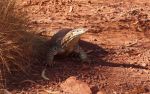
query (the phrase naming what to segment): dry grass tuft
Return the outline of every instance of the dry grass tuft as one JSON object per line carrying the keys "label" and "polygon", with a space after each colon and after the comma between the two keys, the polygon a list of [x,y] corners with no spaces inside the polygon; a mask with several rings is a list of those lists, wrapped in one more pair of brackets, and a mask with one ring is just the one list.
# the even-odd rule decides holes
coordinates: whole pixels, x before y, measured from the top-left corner
{"label": "dry grass tuft", "polygon": [[0,14],[1,12],[0,19],[1,19],[0,22],[0,62],[5,65],[5,67],[9,72],[10,70],[10,66],[13,65],[17,65],[20,69],[24,70],[23,69],[22,65],[23,67],[22,61],[27,61],[26,58],[23,53],[23,46],[20,40],[22,37],[21,33],[26,28],[23,20],[21,16],[22,15],[17,14],[14,10],[15,6],[15,1],[17,0],[2,0],[4,1],[0,1]]}
{"label": "dry grass tuft", "polygon": [[[29,30],[28,29],[27,27],[28,21],[24,13],[23,13],[15,8],[16,7],[15,2],[17,2],[17,0],[1,0],[0,3],[0,24],[0,64],[1,66],[4,65],[4,70],[6,70],[10,72],[13,70],[17,70],[18,71],[20,69],[24,71],[25,71],[26,68],[29,68],[30,64],[34,62],[38,62],[40,60],[35,58],[41,54],[37,51],[41,51],[43,52],[44,39],[43,41],[41,38],[37,37],[33,34],[25,31]],[[42,48],[39,48],[40,47]]]}
{"label": "dry grass tuft", "polygon": [[42,55],[44,58],[46,51],[44,47],[46,47],[45,44],[45,40],[41,39],[41,38],[36,36],[32,33],[31,32],[27,32],[28,28],[28,21],[24,13],[18,10],[17,9],[15,3],[16,5],[17,0],[1,0],[0,3],[0,44],[0,80],[5,80],[2,82],[0,82],[0,89],[5,88],[6,88],[6,79],[5,77],[7,72],[11,73],[11,71],[18,71],[22,70],[22,71],[26,72],[26,68],[29,70],[31,64],[35,63],[36,62],[40,62],[41,59],[42,61]]}

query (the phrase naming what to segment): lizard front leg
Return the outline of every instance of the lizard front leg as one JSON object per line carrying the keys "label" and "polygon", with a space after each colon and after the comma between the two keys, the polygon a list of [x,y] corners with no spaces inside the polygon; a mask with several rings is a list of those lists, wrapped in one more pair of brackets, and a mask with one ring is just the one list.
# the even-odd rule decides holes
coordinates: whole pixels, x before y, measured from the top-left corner
{"label": "lizard front leg", "polygon": [[56,63],[52,60],[54,60],[54,56],[58,54],[63,53],[65,51],[61,48],[57,47],[53,47],[48,50],[46,63],[50,66],[52,66]]}
{"label": "lizard front leg", "polygon": [[46,69],[47,65],[51,67],[54,67],[52,66],[56,63],[52,60],[54,60],[54,56],[57,55],[58,51],[57,53],[57,48],[55,47],[53,47],[49,49],[47,53],[46,61],[46,65],[41,74],[41,77],[46,80],[50,80],[49,79],[45,74]]}
{"label": "lizard front leg", "polygon": [[47,54],[46,63],[47,64],[50,66],[52,66],[56,63],[52,60],[54,60],[54,56],[57,55],[58,52],[56,47],[53,47],[49,49]]}
{"label": "lizard front leg", "polygon": [[87,56],[87,55],[82,48],[78,45],[75,50],[75,52],[79,54],[79,57],[82,62],[86,62],[90,63],[90,61],[88,57]]}

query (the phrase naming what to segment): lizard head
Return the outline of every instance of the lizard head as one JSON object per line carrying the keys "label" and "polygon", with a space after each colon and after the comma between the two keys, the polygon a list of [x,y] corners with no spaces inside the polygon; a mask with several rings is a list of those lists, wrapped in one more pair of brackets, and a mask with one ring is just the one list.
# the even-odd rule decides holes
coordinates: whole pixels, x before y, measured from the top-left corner
{"label": "lizard head", "polygon": [[85,34],[87,30],[88,32],[88,29],[81,27],[80,28],[74,29],[68,32],[64,37],[61,42],[61,43],[63,47],[66,46],[72,45],[72,46],[77,44],[77,43],[80,38],[80,36],[84,34],[84,32]]}
{"label": "lizard head", "polygon": [[79,27],[81,28],[74,29],[71,31],[72,35],[71,33],[72,37],[80,37],[82,34],[87,33],[85,32],[89,30],[87,28]]}

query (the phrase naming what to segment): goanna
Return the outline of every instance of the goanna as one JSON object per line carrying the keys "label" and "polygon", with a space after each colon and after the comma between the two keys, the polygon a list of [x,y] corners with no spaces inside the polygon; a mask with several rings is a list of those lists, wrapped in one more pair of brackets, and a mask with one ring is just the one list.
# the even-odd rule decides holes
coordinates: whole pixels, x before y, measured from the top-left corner
{"label": "goanna", "polygon": [[55,56],[58,55],[68,56],[69,55],[72,53],[76,53],[78,54],[81,61],[83,62],[88,61],[87,55],[84,51],[79,45],[79,41],[81,36],[82,35],[88,31],[88,29],[81,27],[80,28],[69,30],[62,30],[54,35],[51,39],[50,42],[50,44],[47,55],[47,61],[46,59],[47,64],[51,66],[54,65],[54,61],[53,61]]}

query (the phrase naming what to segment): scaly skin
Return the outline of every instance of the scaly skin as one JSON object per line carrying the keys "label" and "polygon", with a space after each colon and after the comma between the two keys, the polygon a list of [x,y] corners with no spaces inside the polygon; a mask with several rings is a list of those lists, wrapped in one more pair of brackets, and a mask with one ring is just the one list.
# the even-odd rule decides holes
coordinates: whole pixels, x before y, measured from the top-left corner
{"label": "scaly skin", "polygon": [[69,31],[62,31],[61,33],[61,31],[57,33],[52,37],[51,41],[51,45],[48,51],[47,58],[47,62],[49,66],[50,64],[50,66],[54,64],[53,60],[55,55],[59,55],[59,54],[67,56],[72,53],[74,52],[79,54],[79,56],[81,60],[81,61],[85,61],[88,60],[87,57],[86,53],[83,50],[79,45],[78,43],[80,39],[80,36],[84,34],[89,29],[83,28],[76,28],[78,29],[74,29]]}

